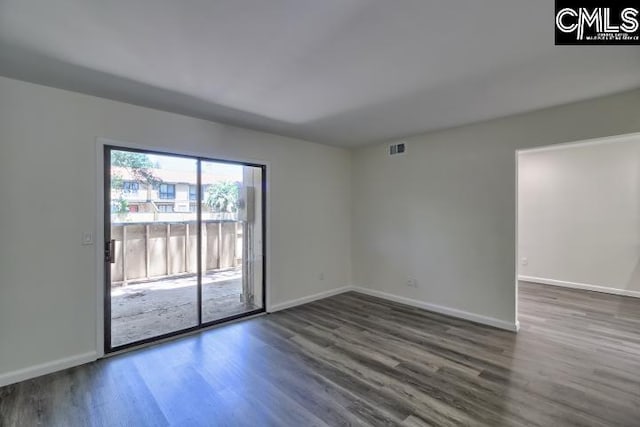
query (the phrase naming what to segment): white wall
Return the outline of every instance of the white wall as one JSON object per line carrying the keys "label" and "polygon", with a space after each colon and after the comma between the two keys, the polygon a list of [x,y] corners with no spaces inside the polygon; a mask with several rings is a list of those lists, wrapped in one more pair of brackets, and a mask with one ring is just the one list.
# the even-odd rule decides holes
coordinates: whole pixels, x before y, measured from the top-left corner
{"label": "white wall", "polygon": [[[354,284],[421,304],[434,304],[480,320],[496,319],[494,324],[515,325],[516,181],[516,150],[525,148],[640,131],[640,90],[627,93],[407,138],[407,154],[389,157],[387,143],[355,150],[352,159],[353,224],[352,259]],[[407,278],[417,278],[418,288],[406,287]]]}
{"label": "white wall", "polygon": [[[26,375],[21,369],[30,369],[39,364],[51,364],[29,372],[46,371],[47,366],[65,366],[60,360],[80,360],[96,351],[97,265],[95,247],[81,245],[81,232],[97,230],[96,189],[96,137],[102,137],[165,149],[191,152],[213,157],[249,159],[269,162],[270,237],[268,259],[270,270],[271,305],[348,285],[350,270],[350,153],[345,150],[237,128],[0,77],[0,316],[0,383]],[[325,280],[318,280],[322,271]]]}
{"label": "white wall", "polygon": [[[533,280],[556,283],[560,282],[608,288],[621,291],[640,291],[640,134],[612,139],[605,143],[588,143],[520,153],[518,163],[518,232],[519,274]],[[528,264],[522,264],[522,258],[527,258]]]}

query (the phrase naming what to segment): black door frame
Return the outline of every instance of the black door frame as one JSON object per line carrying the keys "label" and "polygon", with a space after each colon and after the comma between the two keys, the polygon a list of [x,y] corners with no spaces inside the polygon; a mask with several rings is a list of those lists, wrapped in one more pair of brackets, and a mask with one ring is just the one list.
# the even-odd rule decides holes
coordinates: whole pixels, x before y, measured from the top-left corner
{"label": "black door frame", "polygon": [[237,161],[176,153],[165,151],[134,148],[109,144],[104,144],[103,149],[103,157],[104,185],[103,189],[104,211],[104,241],[107,246],[111,239],[111,151],[115,150],[146,154],[161,155],[197,160],[197,200],[202,201],[201,170],[201,162],[210,162],[261,168],[262,242],[262,304],[261,308],[207,322],[202,323],[202,236],[202,214],[201,203],[196,203],[197,241],[197,303],[198,325],[114,347],[111,346],[111,270],[110,263],[106,258],[102,260],[105,266],[104,275],[104,353],[107,354],[124,350],[196,331],[219,324],[266,312],[266,269],[267,253],[266,231],[267,199],[266,190],[267,168],[265,164]]}

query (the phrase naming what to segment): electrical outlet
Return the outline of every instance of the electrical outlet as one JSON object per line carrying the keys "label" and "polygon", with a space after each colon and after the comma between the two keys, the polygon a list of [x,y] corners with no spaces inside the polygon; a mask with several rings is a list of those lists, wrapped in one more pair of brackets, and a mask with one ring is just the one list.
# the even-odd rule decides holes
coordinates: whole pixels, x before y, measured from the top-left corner
{"label": "electrical outlet", "polygon": [[416,288],[418,287],[417,280],[415,279],[408,279],[406,283],[407,286],[410,287]]}
{"label": "electrical outlet", "polygon": [[525,266],[528,265],[528,258],[526,257],[522,257],[521,260],[521,265]]}

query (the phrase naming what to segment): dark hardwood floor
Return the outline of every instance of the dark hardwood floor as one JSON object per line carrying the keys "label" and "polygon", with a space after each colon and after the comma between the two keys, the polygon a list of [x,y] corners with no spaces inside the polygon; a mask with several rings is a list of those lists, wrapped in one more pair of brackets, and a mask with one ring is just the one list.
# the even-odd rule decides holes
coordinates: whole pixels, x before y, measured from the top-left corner
{"label": "dark hardwood floor", "polygon": [[125,354],[0,389],[0,425],[5,426],[200,426],[262,426],[365,425],[448,426],[452,425],[495,426],[640,426],[640,299],[521,283],[519,301],[521,332],[514,334],[352,292]]}

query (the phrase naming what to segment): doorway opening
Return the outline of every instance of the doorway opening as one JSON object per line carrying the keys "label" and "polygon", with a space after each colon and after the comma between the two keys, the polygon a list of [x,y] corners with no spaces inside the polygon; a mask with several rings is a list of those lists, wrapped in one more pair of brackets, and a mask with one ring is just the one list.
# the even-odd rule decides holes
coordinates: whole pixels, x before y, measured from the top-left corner
{"label": "doorway opening", "polygon": [[116,351],[265,311],[265,236],[266,166],[106,145],[104,149],[105,288],[104,301],[105,325],[105,353]]}
{"label": "doorway opening", "polygon": [[[640,297],[640,198],[640,134],[636,133],[521,150],[516,153],[517,174],[516,289],[525,291],[518,302],[525,302],[537,293],[545,292],[545,296],[567,295],[574,299],[588,298],[594,308],[599,304],[607,305],[606,310],[613,315],[612,299],[601,294]],[[531,305],[517,306],[517,314],[530,320],[538,306]]]}

